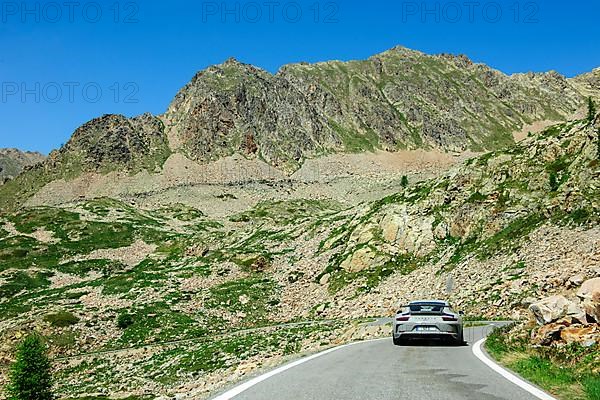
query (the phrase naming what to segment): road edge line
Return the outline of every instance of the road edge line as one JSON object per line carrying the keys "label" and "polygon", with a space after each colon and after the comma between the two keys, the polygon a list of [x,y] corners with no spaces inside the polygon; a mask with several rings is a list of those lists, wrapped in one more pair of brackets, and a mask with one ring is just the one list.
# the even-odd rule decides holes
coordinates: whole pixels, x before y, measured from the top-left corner
{"label": "road edge line", "polygon": [[378,339],[374,339],[350,343],[334,347],[312,355],[292,362],[284,365],[241,384],[211,399],[214,400],[230,400],[236,396],[256,385],[272,377],[297,366],[312,360],[331,353],[354,345],[383,340],[391,340],[388,338],[380,338]]}
{"label": "road edge line", "polygon": [[486,341],[486,338],[482,338],[472,346],[472,352],[476,357],[490,368],[514,384],[541,400],[557,400],[556,398],[529,383],[502,367],[487,356],[486,356],[481,348],[482,344]]}

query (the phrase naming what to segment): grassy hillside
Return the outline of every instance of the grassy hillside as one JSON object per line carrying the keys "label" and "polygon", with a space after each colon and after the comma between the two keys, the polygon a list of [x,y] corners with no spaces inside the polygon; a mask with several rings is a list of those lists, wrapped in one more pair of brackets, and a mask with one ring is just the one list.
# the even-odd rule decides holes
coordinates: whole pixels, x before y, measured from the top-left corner
{"label": "grassy hillside", "polygon": [[600,165],[598,159],[600,119],[559,124],[514,146],[473,159],[438,178],[398,188],[398,194],[348,209],[333,199],[266,201],[226,219],[213,220],[194,208],[178,204],[142,208],[131,202],[105,198],[77,202],[58,207],[25,208],[0,213],[0,367],[5,371],[14,345],[28,330],[38,331],[48,340],[57,370],[57,389],[62,397],[102,394],[121,397],[172,394],[189,384],[202,396],[215,388],[223,374],[236,379],[282,357],[335,342],[349,326],[341,321],[392,313],[400,302],[416,297],[444,297],[473,314],[497,317],[520,311],[523,297],[555,293],[562,288],[551,283],[590,268],[589,253],[598,238]]}

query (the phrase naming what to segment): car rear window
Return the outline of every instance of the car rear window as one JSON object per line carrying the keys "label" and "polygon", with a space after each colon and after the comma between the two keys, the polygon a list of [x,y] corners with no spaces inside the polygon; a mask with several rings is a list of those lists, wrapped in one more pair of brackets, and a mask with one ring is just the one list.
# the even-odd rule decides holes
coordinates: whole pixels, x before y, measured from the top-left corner
{"label": "car rear window", "polygon": [[414,314],[441,314],[445,306],[444,304],[438,303],[416,303],[409,305],[410,312]]}

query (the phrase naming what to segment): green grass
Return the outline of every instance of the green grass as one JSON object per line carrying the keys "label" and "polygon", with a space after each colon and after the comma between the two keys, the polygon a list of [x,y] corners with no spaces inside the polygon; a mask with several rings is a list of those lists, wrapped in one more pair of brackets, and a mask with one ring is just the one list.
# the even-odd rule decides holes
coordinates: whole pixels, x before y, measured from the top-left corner
{"label": "green grass", "polygon": [[119,348],[125,346],[133,346],[158,342],[192,338],[202,336],[208,333],[209,329],[200,322],[185,314],[171,310],[167,304],[163,303],[156,303],[132,310],[122,310],[120,315],[131,315],[131,319],[123,331],[120,338],[116,342],[107,346]]}
{"label": "green grass", "polygon": [[156,215],[175,219],[181,221],[188,222],[197,220],[203,218],[204,214],[199,210],[192,207],[181,204],[172,204],[167,207],[162,208],[154,211],[152,215]]}
{"label": "green grass", "polygon": [[136,227],[132,223],[114,222],[82,221],[79,214],[56,208],[45,207],[24,210],[9,216],[10,220],[14,223],[17,230],[24,233],[32,233],[38,229],[43,228],[51,232],[58,241],[51,243],[41,243],[30,237],[22,236],[16,236],[0,239],[0,270],[4,270],[9,268],[22,269],[33,267],[51,269],[57,269],[60,260],[67,259],[80,254],[86,254],[98,249],[109,249],[129,246],[135,241],[137,236],[148,236],[154,231],[145,227]]}
{"label": "green grass", "polygon": [[499,253],[505,253],[517,249],[521,244],[521,239],[524,238],[541,225],[546,219],[542,214],[531,214],[527,216],[516,218],[511,221],[502,229],[487,239],[480,240],[477,233],[462,241],[457,238],[449,238],[450,242],[456,243],[456,248],[448,263],[449,268],[455,266],[468,256],[474,254],[481,260],[486,260]]}
{"label": "green grass", "polygon": [[342,261],[360,248],[360,246],[353,249],[351,253],[342,253],[333,257],[328,266],[323,272],[316,277],[317,282],[326,274],[330,274],[328,289],[330,293],[336,293],[345,287],[355,282],[362,282],[357,289],[357,294],[366,293],[370,292],[387,278],[396,273],[400,273],[406,275],[418,268],[420,260],[411,255],[406,255],[396,256],[388,261],[364,270],[356,272],[350,272],[345,270],[340,267]]}
{"label": "green grass", "polygon": [[[164,351],[152,357],[151,362],[144,362],[142,366],[146,371],[156,371],[155,379],[162,383],[174,383],[182,373],[187,373],[199,376],[203,374],[213,372],[228,366],[237,365],[241,361],[258,356],[275,352],[290,355],[300,351],[303,341],[312,337],[315,341],[322,335],[339,328],[341,325],[331,324],[279,329],[271,331],[232,335],[215,339],[202,340],[195,344]],[[176,364],[172,360],[177,360]]]}
{"label": "green grass", "polygon": [[45,321],[50,323],[53,327],[66,327],[77,324],[79,322],[79,318],[69,312],[65,311],[61,311],[56,313],[46,315],[44,318]]}
{"label": "green grass", "polygon": [[7,279],[8,282],[0,286],[0,298],[8,298],[13,296],[22,291],[29,291],[41,288],[48,287],[50,284],[47,273],[33,272],[30,273],[21,271],[16,271],[10,275]]}
{"label": "green grass", "polygon": [[253,277],[227,282],[211,288],[209,296],[205,304],[208,309],[221,309],[228,310],[234,313],[242,313],[245,315],[242,319],[242,325],[257,325],[267,323],[269,311],[279,303],[277,292],[277,286],[275,282],[268,278],[260,276]]}
{"label": "green grass", "polygon": [[343,144],[345,151],[352,153],[357,153],[367,151],[373,152],[379,148],[379,136],[374,131],[367,129],[365,134],[363,134],[347,129],[336,122],[330,119],[329,124],[341,140]]}
{"label": "green grass", "polygon": [[589,209],[583,208],[574,210],[567,214],[563,220],[568,224],[573,224],[578,226],[583,225],[590,223],[597,222],[599,216],[597,212],[590,211]]}
{"label": "green grass", "polygon": [[597,361],[600,356],[600,346],[596,345],[588,348],[573,344],[562,347],[533,347],[528,342],[529,332],[522,335],[517,339],[509,339],[508,333],[515,328],[511,325],[495,330],[488,338],[486,342],[486,348],[490,355],[528,380],[540,386],[560,399],[567,400],[600,400],[600,377],[591,371],[598,367]]}
{"label": "green grass", "polygon": [[487,200],[488,196],[486,195],[481,194],[480,192],[476,191],[467,199],[467,202],[472,203],[479,203],[484,201]]}
{"label": "green grass", "polygon": [[91,259],[93,260],[71,261],[63,263],[56,266],[55,269],[63,273],[82,276],[87,274],[92,271],[96,271],[100,272],[105,276],[110,275],[111,271],[118,270],[123,268],[122,264],[116,261],[103,259]]}
{"label": "green grass", "polygon": [[278,225],[284,225],[296,224],[306,220],[314,218],[317,215],[334,213],[340,211],[342,208],[338,202],[327,200],[319,200],[297,199],[299,200],[275,201],[264,201],[259,203],[252,209],[242,213],[230,217],[231,222],[245,222],[254,221],[252,222],[262,221],[274,223]]}
{"label": "green grass", "polygon": [[71,349],[75,347],[77,338],[77,334],[73,332],[69,331],[65,331],[57,334],[52,334],[46,337],[46,339],[50,345],[60,348],[62,350]]}

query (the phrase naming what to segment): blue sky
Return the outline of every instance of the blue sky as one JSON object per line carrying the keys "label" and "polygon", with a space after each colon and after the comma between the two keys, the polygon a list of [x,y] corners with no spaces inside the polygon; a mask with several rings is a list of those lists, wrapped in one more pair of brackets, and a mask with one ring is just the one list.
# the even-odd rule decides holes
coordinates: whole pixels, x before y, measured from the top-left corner
{"label": "blue sky", "polygon": [[86,121],[106,113],[117,113],[133,116],[147,111],[157,114],[164,112],[174,95],[198,70],[223,61],[231,56],[274,72],[282,65],[292,62],[361,59],[398,45],[433,53],[460,53],[508,73],[556,70],[570,77],[600,66],[600,2],[587,0],[558,1],[474,0],[457,1],[399,0],[365,2],[352,0],[336,1],[320,0],[192,1],[107,1],[61,1],[56,2],[4,1],[0,3],[0,117],[1,121],[0,146],[48,152],[66,142],[76,128]]}

